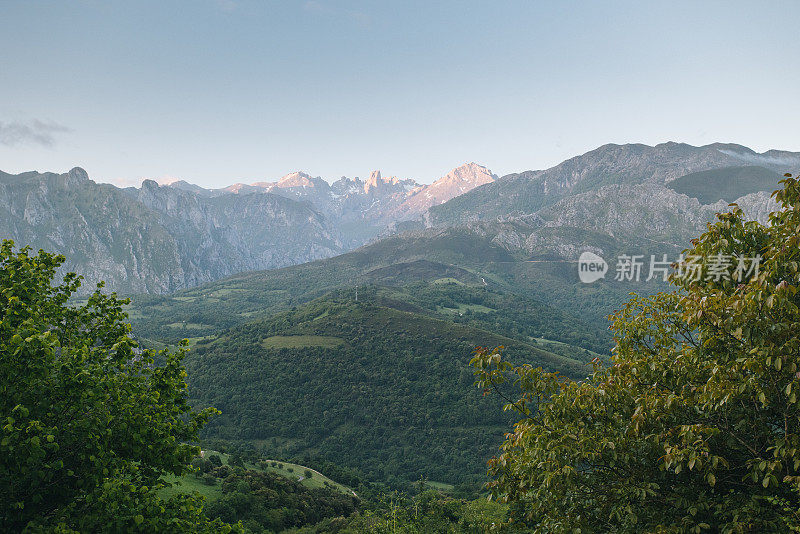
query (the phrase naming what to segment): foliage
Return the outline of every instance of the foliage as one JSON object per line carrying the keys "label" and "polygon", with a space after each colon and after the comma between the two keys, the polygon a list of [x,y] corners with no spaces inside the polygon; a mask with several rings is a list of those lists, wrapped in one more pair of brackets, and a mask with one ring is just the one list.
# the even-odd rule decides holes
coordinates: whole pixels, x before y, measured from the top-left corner
{"label": "foliage", "polygon": [[[565,343],[563,355],[582,360],[589,354],[585,349],[606,354],[612,346],[611,337],[607,329],[583,323],[572,316],[535,300],[484,286],[470,286],[453,283],[437,283],[416,282],[400,288],[383,289],[378,292],[381,304],[402,309],[400,302],[415,306],[417,312],[427,312],[439,318],[445,318],[461,324],[466,324],[522,341],[529,341],[533,338],[545,338]],[[548,346],[546,350],[553,350],[553,346]]]}
{"label": "foliage", "polygon": [[222,527],[205,521],[198,498],[184,496],[164,501],[156,496],[154,489],[163,473],[181,474],[198,449],[188,444],[215,410],[191,411],[187,398],[183,360],[185,350],[160,352],[161,366],[154,365],[155,353],[139,350],[129,335],[130,327],[121,308],[126,302],[100,292],[100,286],[83,307],[69,307],[67,301],[80,284],[80,277],[70,273],[56,286],[52,282],[64,258],[41,251],[33,256],[26,247],[14,253],[13,242],[5,240],[0,249],[0,473],[0,530],[20,530],[26,527],[36,530],[117,531],[201,530]]}
{"label": "foliage", "polygon": [[502,445],[502,454],[491,462],[493,496],[511,504],[512,519],[539,532],[781,532],[800,528],[798,520],[800,471],[800,314],[797,294],[800,271],[800,183],[789,175],[775,196],[784,209],[771,215],[769,227],[743,221],[741,209],[720,216],[686,253],[708,259],[723,256],[763,256],[759,271],[718,278],[705,269],[698,280],[675,275],[671,281],[677,290],[647,298],[635,297],[613,318],[616,341],[612,366],[603,368],[598,364],[591,378],[579,384],[525,365],[513,368],[501,357],[500,350],[479,350],[472,361],[480,388],[501,392],[511,370],[522,393],[506,405],[524,415]]}
{"label": "foliage", "polygon": [[279,532],[289,528],[315,524],[329,517],[348,517],[355,511],[359,500],[355,496],[326,488],[308,488],[296,481],[269,471],[265,472],[250,470],[235,469],[222,482],[222,497],[206,506],[208,515],[229,522],[241,521],[251,532]]}
{"label": "foliage", "polygon": [[[584,363],[544,351],[533,346],[468,326],[381,306],[348,297],[326,298],[265,320],[237,327],[212,343],[197,346],[187,359],[191,397],[199,406],[216,405],[224,414],[210,423],[203,438],[253,442],[267,458],[288,458],[313,451],[315,457],[361,470],[374,480],[384,481],[393,486],[425,476],[433,480],[453,483],[482,481],[483,466],[511,419],[507,415],[482,411],[483,399],[471,389],[472,378],[462,361],[477,343],[505,344],[517,355],[580,379],[590,370]],[[277,336],[333,336],[345,341],[338,346],[264,347],[262,340]]]}
{"label": "foliage", "polygon": [[434,490],[426,490],[412,498],[405,495],[395,493],[384,497],[369,508],[351,518],[343,532],[386,534],[435,534],[480,533],[489,531],[506,521],[507,507],[495,502],[488,501],[485,497],[469,501],[450,497]]}

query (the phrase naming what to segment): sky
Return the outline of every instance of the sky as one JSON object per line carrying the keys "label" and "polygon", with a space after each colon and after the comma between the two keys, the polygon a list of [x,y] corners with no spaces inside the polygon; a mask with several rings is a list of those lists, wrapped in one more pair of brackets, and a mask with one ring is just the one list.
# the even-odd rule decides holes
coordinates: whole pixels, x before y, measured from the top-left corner
{"label": "sky", "polygon": [[740,143],[760,152],[771,148],[800,151],[800,1],[540,2],[261,0],[122,1],[102,0],[0,0],[0,170],[16,173],[31,170],[62,172],[81,165],[94,180],[131,186],[146,178],[161,180],[182,179],[207,187],[274,179],[298,169],[332,181],[342,176],[367,176],[371,170],[429,183],[462,163],[476,161],[499,175],[550,166],[606,143],[679,141],[699,145],[720,141]]}

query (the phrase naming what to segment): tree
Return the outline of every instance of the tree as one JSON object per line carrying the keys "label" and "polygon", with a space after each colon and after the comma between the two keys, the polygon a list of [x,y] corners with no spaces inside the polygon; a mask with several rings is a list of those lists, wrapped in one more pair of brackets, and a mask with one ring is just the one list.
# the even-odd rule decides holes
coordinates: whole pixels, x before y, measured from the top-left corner
{"label": "tree", "polygon": [[[798,288],[800,281],[800,182],[788,175],[774,196],[783,208],[770,216],[769,226],[745,221],[739,207],[719,217],[685,254],[706,259],[700,276],[672,275],[673,291],[646,298],[636,296],[612,318],[616,342],[611,365],[603,368],[597,360],[593,374],[584,382],[573,382],[525,365],[515,367],[501,358],[502,349],[478,349],[472,361],[480,388],[505,395],[503,387],[511,372],[522,394],[508,399],[507,407],[524,415],[502,445],[501,454],[490,462],[492,495],[511,504],[512,518],[538,532],[780,532],[800,529],[800,318]],[[708,266],[720,258],[730,258],[730,276],[717,277]],[[762,257],[759,269],[737,269],[739,257]]]}
{"label": "tree", "polygon": [[[184,474],[199,449],[189,444],[215,410],[192,411],[187,401],[183,346],[177,351],[141,351],[132,337],[122,307],[128,301],[100,293],[102,283],[83,306],[70,306],[69,299],[79,287],[82,279],[71,272],[57,285],[52,284],[64,257],[42,252],[32,255],[27,247],[15,252],[13,241],[4,240],[0,248],[0,491],[0,530],[117,531],[172,531],[229,528],[206,521],[198,497],[179,496],[164,501],[156,494],[163,473]],[[164,362],[156,366],[155,357]]]}

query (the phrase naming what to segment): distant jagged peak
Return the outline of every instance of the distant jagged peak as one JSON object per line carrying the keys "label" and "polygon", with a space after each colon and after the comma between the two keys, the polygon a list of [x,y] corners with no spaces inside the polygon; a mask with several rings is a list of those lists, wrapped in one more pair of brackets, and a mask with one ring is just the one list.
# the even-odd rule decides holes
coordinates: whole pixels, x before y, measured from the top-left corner
{"label": "distant jagged peak", "polygon": [[329,184],[320,177],[312,177],[307,173],[300,171],[296,171],[283,176],[275,185],[275,187],[282,188],[289,188],[298,187],[309,188],[320,187],[324,189],[329,188]]}
{"label": "distant jagged peak", "polygon": [[240,193],[243,188],[248,188],[252,186],[240,182],[238,182],[225,187],[222,190],[226,192],[235,193]]}
{"label": "distant jagged peak", "polygon": [[326,181],[319,177],[313,177],[302,171],[296,171],[285,175],[277,181],[261,181],[249,183],[238,182],[223,188],[222,191],[233,193],[249,193],[263,191],[268,192],[276,188],[280,189],[303,188],[317,188],[328,189],[330,186]]}
{"label": "distant jagged peak", "polygon": [[332,189],[339,194],[353,193],[364,189],[364,184],[359,177],[351,178],[343,176],[331,184]]}
{"label": "distant jagged peak", "polygon": [[453,169],[447,174],[429,185],[418,186],[409,191],[407,200],[397,208],[392,211],[390,215],[402,220],[409,219],[421,214],[430,207],[441,204],[455,197],[463,194],[479,186],[495,181],[497,177],[488,168],[471,161]]}
{"label": "distant jagged peak", "polygon": [[470,162],[455,168],[446,175],[433,183],[432,186],[436,184],[461,184],[470,185],[473,187],[494,181],[498,178],[487,168],[474,162]]}
{"label": "distant jagged peak", "polygon": [[390,191],[394,192],[401,189],[405,191],[413,187],[418,185],[413,179],[401,179],[396,176],[392,176],[384,177],[379,170],[371,171],[369,178],[364,182],[363,189],[365,194],[370,194],[374,192],[386,192]]}
{"label": "distant jagged peak", "polygon": [[383,186],[390,184],[390,181],[382,177],[380,170],[373,170],[370,174],[364,185],[364,192],[368,193],[373,190],[377,190],[383,188]]}
{"label": "distant jagged peak", "polygon": [[435,203],[440,203],[460,195],[480,186],[497,180],[497,176],[495,175],[487,168],[474,162],[470,162],[455,168],[446,175],[421,190],[426,197],[435,199]]}

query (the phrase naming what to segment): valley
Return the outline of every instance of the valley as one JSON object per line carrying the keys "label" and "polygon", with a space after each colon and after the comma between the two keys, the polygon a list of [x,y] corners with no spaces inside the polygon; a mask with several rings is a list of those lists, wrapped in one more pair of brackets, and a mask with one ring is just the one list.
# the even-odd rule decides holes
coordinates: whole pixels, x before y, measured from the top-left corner
{"label": "valley", "polygon": [[[486,467],[516,419],[505,395],[478,389],[468,363],[476,347],[503,347],[504,356],[525,367],[558,374],[559,380],[584,381],[596,363],[609,364],[614,344],[607,316],[621,309],[634,293],[645,297],[667,289],[665,281],[644,275],[628,279],[615,272],[614,257],[677,258],[710,221],[734,199],[750,219],[763,221],[775,205],[768,194],[778,186],[773,154],[748,156],[764,166],[741,165],[745,148],[670,144],[653,147],[608,145],[545,171],[534,171],[498,178],[475,163],[462,167],[428,187],[375,173],[366,181],[344,179],[332,184],[299,172],[277,181],[207,191],[184,182],[124,189],[92,182],[79,168],[65,174],[1,175],[5,233],[41,247],[66,250],[67,270],[88,268],[87,285],[71,302],[86,306],[93,278],[109,277],[109,286],[132,299],[122,308],[141,348],[176,350],[186,338],[187,399],[194,409],[216,408],[221,413],[209,420],[199,439],[224,461],[219,467],[198,461],[199,473],[164,479],[178,485],[162,490],[165,499],[197,491],[208,499],[210,515],[226,521],[253,516],[254,525],[302,525],[352,511],[359,505],[351,499],[354,488],[373,499],[382,491],[410,492],[416,485],[475,498],[487,480]],[[321,514],[303,513],[303,507],[264,515],[260,492],[299,493]],[[584,250],[606,259],[611,266],[602,280],[582,284],[576,262]],[[252,507],[230,513],[236,498]],[[783,153],[781,157],[800,161],[800,155]],[[317,475],[300,479],[297,470]],[[97,262],[98,254],[114,260]]]}
{"label": "valley", "polygon": [[[653,149],[660,159],[666,152],[682,163],[631,163],[631,154],[647,153],[643,147],[604,147],[608,154],[599,170],[591,170],[596,153],[585,155],[589,169],[554,201],[541,197],[541,208],[528,213],[450,224],[412,223],[403,230],[337,256],[273,270],[245,272],[168,295],[135,295],[128,310],[134,333],[145,346],[165,347],[188,337],[191,349],[187,362],[192,402],[198,407],[215,406],[223,412],[205,431],[205,439],[239,444],[262,455],[295,458],[307,455],[360,470],[369,478],[403,486],[421,477],[451,484],[479,485],[483,465],[510,421],[502,416],[476,392],[465,364],[473,347],[504,345],[516,359],[574,379],[586,377],[594,357],[607,362],[613,344],[606,317],[624,304],[632,291],[647,295],[666,288],[660,280],[615,280],[613,272],[596,284],[579,283],[575,261],[581,250],[592,250],[609,259],[628,253],[676,258],[714,213],[728,208],[723,200],[707,196],[712,191],[722,191],[727,179],[739,189],[726,189],[756,218],[770,207],[767,191],[777,183],[774,172],[760,167],[729,167],[683,175],[666,187],[659,182],[697,166],[728,164],[731,156],[715,148],[690,149],[680,144]],[[442,205],[459,204],[471,196],[488,195],[500,184],[516,183],[520,191],[528,190],[511,177],[492,181]],[[613,167],[625,178],[596,180]],[[308,188],[307,176],[294,176]],[[574,174],[578,162],[568,162]],[[740,180],[750,172],[752,182]],[[214,197],[233,194],[216,191]],[[429,216],[442,211],[431,207]]]}

